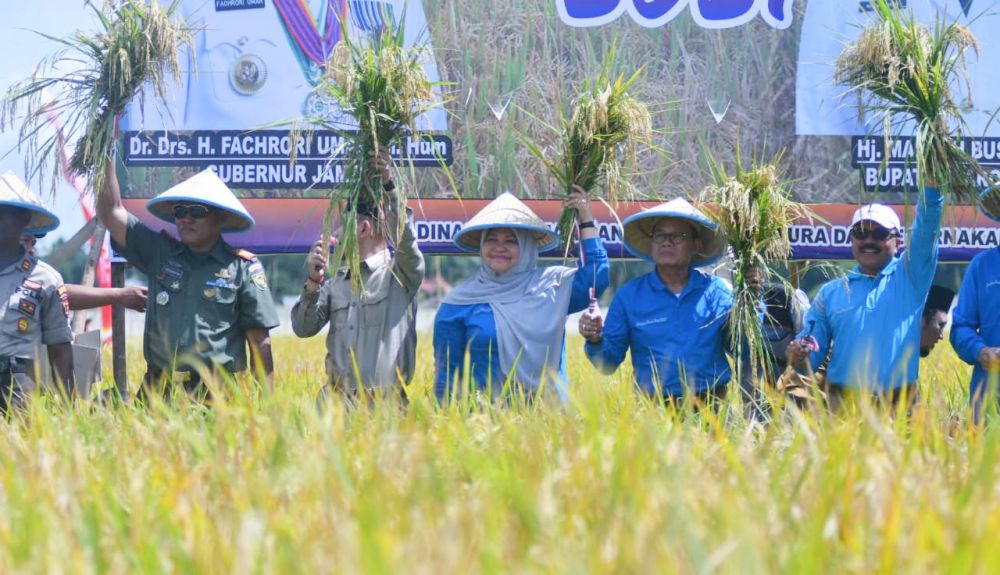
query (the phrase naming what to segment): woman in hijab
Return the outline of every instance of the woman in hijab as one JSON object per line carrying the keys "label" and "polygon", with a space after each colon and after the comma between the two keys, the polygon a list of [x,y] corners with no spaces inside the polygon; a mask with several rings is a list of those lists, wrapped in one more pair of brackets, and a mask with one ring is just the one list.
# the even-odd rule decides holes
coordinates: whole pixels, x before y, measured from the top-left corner
{"label": "woman in hijab", "polygon": [[581,241],[580,265],[574,268],[561,266],[538,267],[538,254],[557,247],[558,238],[537,215],[510,193],[505,192],[475,215],[453,240],[461,250],[479,252],[482,262],[477,274],[450,292],[440,307],[435,320],[434,341],[436,369],[435,392],[439,399],[444,399],[465,385],[464,368],[468,352],[471,384],[477,391],[499,397],[507,385],[513,390],[518,386],[529,397],[554,390],[561,400],[565,400],[567,384],[564,340],[566,315],[586,309],[591,299],[599,297],[609,284],[608,259],[591,214],[589,199],[582,193],[571,194],[564,205],[577,211]]}

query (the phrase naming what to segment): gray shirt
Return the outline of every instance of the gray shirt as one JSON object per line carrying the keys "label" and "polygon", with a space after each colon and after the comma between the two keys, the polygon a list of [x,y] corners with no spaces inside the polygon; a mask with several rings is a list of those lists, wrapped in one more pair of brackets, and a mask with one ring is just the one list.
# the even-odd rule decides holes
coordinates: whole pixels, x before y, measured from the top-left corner
{"label": "gray shirt", "polygon": [[51,266],[26,255],[0,270],[0,292],[7,300],[0,313],[0,356],[36,359],[41,344],[49,345],[72,342],[73,337],[68,321],[68,302],[61,275]]}
{"label": "gray shirt", "polygon": [[401,381],[410,382],[414,372],[416,343],[416,295],[424,276],[424,258],[418,247],[410,218],[393,254],[386,249],[367,258],[360,266],[364,288],[360,293],[353,293],[347,270],[341,270],[335,278],[324,283],[318,292],[310,293],[303,290],[291,313],[292,329],[300,337],[309,337],[316,334],[329,322],[326,363],[328,382],[334,389],[350,392],[358,389],[355,372],[360,374],[362,387],[369,390],[398,386]]}

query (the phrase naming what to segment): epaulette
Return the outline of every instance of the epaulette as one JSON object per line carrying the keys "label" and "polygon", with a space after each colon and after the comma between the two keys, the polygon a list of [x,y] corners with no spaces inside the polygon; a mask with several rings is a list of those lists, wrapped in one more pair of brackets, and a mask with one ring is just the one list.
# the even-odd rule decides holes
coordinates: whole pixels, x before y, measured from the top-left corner
{"label": "epaulette", "polygon": [[232,253],[236,256],[247,261],[253,261],[257,256],[253,253],[245,249],[235,248]]}

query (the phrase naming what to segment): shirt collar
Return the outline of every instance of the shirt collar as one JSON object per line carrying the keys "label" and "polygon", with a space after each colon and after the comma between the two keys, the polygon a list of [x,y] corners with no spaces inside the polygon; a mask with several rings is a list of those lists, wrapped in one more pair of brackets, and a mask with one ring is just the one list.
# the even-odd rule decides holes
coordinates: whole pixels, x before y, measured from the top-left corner
{"label": "shirt collar", "polygon": [[387,247],[371,255],[363,261],[364,265],[368,268],[369,271],[375,271],[384,266],[388,265],[391,255]]}
{"label": "shirt collar", "polygon": [[679,298],[683,297],[689,293],[704,286],[708,280],[706,275],[694,268],[689,268],[689,277],[685,286],[679,294],[675,294],[669,290],[660,277],[655,267],[650,273],[651,279],[651,287],[656,290],[667,292]]}
{"label": "shirt collar", "polygon": [[[879,273],[880,276],[887,276],[892,274],[899,261],[899,257],[895,256]],[[856,266],[849,274],[851,279],[872,278],[872,276],[862,273],[859,266]]]}

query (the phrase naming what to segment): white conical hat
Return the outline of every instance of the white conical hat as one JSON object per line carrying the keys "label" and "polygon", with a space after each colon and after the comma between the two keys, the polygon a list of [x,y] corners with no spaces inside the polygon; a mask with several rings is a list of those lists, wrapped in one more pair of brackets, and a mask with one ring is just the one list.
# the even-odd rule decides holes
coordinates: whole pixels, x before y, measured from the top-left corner
{"label": "white conical hat", "polygon": [[702,249],[692,257],[691,265],[696,268],[713,263],[722,256],[726,248],[724,240],[717,232],[717,225],[704,214],[683,198],[678,198],[625,218],[623,223],[625,247],[634,255],[649,262],[654,262],[651,255],[652,233],[658,221],[664,218],[675,218],[688,220],[698,227],[699,237],[702,243]]}
{"label": "white conical hat", "polygon": [[480,250],[482,233],[491,228],[500,228],[523,229],[534,233],[539,252],[544,252],[557,247],[559,243],[558,235],[549,229],[543,220],[522,202],[509,192],[505,192],[488,204],[466,223],[461,230],[453,239],[456,246],[465,251],[476,252]]}
{"label": "white conical hat", "polygon": [[997,222],[1000,222],[1000,191],[995,191],[991,188],[988,188],[981,193],[980,200],[980,209],[985,216]]}
{"label": "white conical hat", "polygon": [[174,222],[173,204],[191,202],[212,206],[226,212],[226,217],[223,222],[222,232],[243,232],[251,230],[255,224],[255,220],[223,181],[212,170],[204,170],[198,174],[176,185],[147,202],[146,207],[154,215],[165,221]]}
{"label": "white conical hat", "polygon": [[42,203],[26,184],[11,171],[7,171],[0,178],[0,205],[4,205],[22,208],[31,212],[32,216],[24,230],[25,234],[44,234],[58,227],[59,219],[50,211],[43,207]]}

